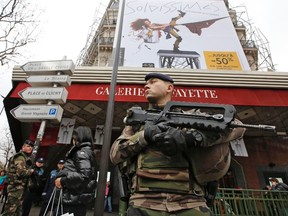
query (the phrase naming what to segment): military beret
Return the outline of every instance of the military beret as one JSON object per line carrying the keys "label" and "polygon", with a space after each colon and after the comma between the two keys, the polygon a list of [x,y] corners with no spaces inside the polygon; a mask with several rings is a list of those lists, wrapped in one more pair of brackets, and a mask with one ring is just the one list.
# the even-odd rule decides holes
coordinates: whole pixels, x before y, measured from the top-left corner
{"label": "military beret", "polygon": [[31,145],[29,146],[34,147],[34,143],[31,141],[27,139],[28,140],[25,140],[24,144]]}
{"label": "military beret", "polygon": [[169,82],[174,83],[173,79],[169,76],[165,74],[158,73],[152,72],[154,73],[150,73],[145,76],[145,81],[147,81],[152,78],[156,78],[160,79],[164,81],[168,81]]}

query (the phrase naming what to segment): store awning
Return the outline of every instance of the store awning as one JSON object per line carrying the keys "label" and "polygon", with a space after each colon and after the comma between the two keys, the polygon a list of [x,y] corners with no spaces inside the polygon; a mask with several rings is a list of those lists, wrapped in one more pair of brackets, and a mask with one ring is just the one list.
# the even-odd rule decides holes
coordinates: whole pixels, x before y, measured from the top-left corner
{"label": "store awning", "polygon": [[[249,88],[233,88],[229,87],[225,88],[213,87],[199,87],[177,86],[176,84],[175,88],[173,100],[178,101],[211,103],[228,104],[250,106],[288,106],[288,90],[284,89],[271,89]],[[82,84],[74,83],[69,87],[67,88],[68,92],[68,100],[108,101],[110,84]],[[146,102],[143,85],[136,85],[118,84],[116,88],[116,95],[115,100],[118,102]],[[20,98],[18,92],[30,86],[29,83],[19,83],[10,96],[12,98]]]}

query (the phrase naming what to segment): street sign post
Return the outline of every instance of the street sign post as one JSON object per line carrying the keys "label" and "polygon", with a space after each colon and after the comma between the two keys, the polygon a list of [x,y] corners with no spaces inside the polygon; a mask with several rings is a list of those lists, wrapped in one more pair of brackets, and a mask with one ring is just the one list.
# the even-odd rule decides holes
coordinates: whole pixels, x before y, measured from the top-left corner
{"label": "street sign post", "polygon": [[35,104],[47,103],[49,101],[53,101],[58,104],[63,104],[65,103],[68,96],[68,92],[65,87],[29,87],[23,90],[18,93],[20,97],[28,103]]}
{"label": "street sign post", "polygon": [[60,122],[62,117],[63,112],[63,108],[59,105],[32,105],[22,104],[11,110],[10,112],[14,118],[15,118],[22,122],[38,122],[42,120],[50,120]]}
{"label": "street sign post", "polygon": [[51,86],[56,83],[57,84],[61,86],[62,86],[66,87],[71,85],[71,80],[69,76],[70,75],[49,75],[45,76],[30,76],[26,78],[26,81],[33,87],[47,86]]}
{"label": "street sign post", "polygon": [[49,75],[53,75],[58,73],[59,72],[63,73],[61,74],[71,75],[73,74],[75,69],[75,65],[72,60],[59,60],[55,61],[39,61],[29,62],[21,66],[21,67],[26,74],[29,75],[44,75],[42,74]]}
{"label": "street sign post", "polygon": [[[29,62],[21,66],[24,72],[29,76],[26,80],[33,87],[29,87],[18,93],[20,97],[28,103],[46,103],[46,105],[20,105],[9,112],[18,120],[24,122],[41,122],[34,145],[34,146],[31,156],[32,164],[36,158],[44,135],[47,122],[49,120],[60,122],[63,114],[63,108],[59,105],[55,105],[54,103],[62,104],[66,102],[68,94],[65,86],[71,86],[71,81],[69,75],[73,75],[75,69],[75,65],[72,60],[58,60],[54,61],[39,61]],[[62,86],[64,87],[57,87]]]}

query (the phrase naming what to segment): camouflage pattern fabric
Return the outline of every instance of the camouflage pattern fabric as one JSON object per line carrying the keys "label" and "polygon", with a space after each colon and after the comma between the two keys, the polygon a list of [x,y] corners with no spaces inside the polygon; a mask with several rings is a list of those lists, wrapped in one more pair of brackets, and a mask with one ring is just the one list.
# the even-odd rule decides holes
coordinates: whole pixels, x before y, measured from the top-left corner
{"label": "camouflage pattern fabric", "polygon": [[157,146],[147,143],[144,137],[143,126],[126,126],[121,135],[112,145],[110,153],[110,158],[113,164],[127,164],[123,170],[127,170],[128,174],[132,180],[131,193],[129,204],[131,206],[143,207],[152,210],[161,211],[165,215],[163,212],[171,213],[189,209],[208,208],[205,202],[205,186],[208,181],[216,180],[222,177],[225,173],[230,163],[230,158],[229,141],[240,137],[244,133],[245,129],[240,128],[232,129],[230,132],[221,134],[213,131],[200,131],[204,134],[208,144],[208,148],[196,147],[192,143],[187,145],[187,152],[179,152],[172,156],[166,156]]}
{"label": "camouflage pattern fabric", "polygon": [[158,211],[140,207],[129,207],[127,212],[127,216],[213,216],[213,214],[208,207],[202,206],[191,209],[178,211],[176,212],[166,212]]}
{"label": "camouflage pattern fabric", "polygon": [[16,189],[16,190],[12,192],[8,192],[8,196],[7,201],[5,205],[4,214],[3,212],[2,216],[18,216],[22,215],[22,205],[24,197],[23,195],[25,191],[25,188],[20,186],[14,189]]}
{"label": "camouflage pattern fabric", "polygon": [[8,169],[7,172],[7,177],[8,187],[7,186],[8,193],[8,197],[7,201],[5,205],[4,213],[1,215],[6,216],[16,216],[21,215],[22,205],[24,197],[24,192],[25,192],[28,181],[32,173],[29,169],[31,165],[31,161],[29,157],[28,157],[21,151],[10,158]]}
{"label": "camouflage pattern fabric", "polygon": [[174,212],[184,210],[197,208],[203,206],[207,207],[206,204],[206,200],[202,197],[204,196],[197,196],[192,194],[184,195],[186,194],[165,193],[157,192],[159,193],[154,192],[150,192],[148,193],[135,193],[131,196],[129,200],[129,204],[130,206],[147,208],[147,209],[151,209],[164,212]]}

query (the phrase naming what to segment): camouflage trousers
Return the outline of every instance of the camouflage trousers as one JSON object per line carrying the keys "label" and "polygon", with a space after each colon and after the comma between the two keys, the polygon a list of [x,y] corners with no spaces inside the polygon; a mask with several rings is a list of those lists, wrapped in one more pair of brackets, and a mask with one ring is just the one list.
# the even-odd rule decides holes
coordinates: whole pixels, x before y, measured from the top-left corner
{"label": "camouflage trousers", "polygon": [[192,209],[187,209],[174,212],[166,212],[160,211],[144,208],[138,207],[134,207],[130,206],[127,211],[127,216],[213,216],[213,214],[209,208],[205,206],[201,207],[197,207]]}
{"label": "camouflage trousers", "polygon": [[22,208],[24,188],[18,188],[18,190],[12,191],[8,193],[8,198],[5,205],[4,211],[2,215],[3,216],[21,216],[22,214]]}

